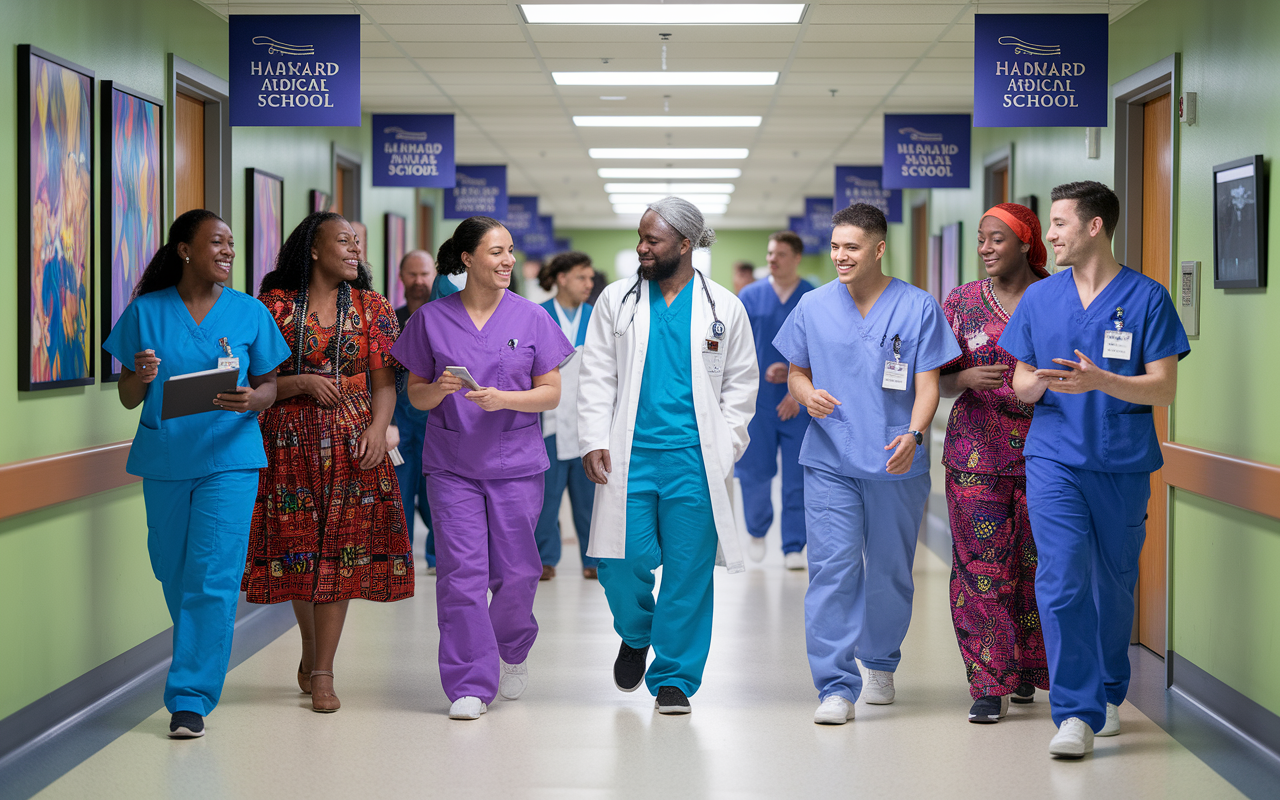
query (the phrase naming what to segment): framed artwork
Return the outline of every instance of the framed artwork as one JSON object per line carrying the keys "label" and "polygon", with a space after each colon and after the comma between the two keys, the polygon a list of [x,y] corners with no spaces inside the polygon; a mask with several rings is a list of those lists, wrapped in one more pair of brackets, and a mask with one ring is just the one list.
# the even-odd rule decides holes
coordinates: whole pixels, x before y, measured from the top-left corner
{"label": "framed artwork", "polygon": [[[101,260],[104,267],[100,316],[104,341],[128,304],[145,268],[163,243],[164,230],[163,181],[163,104],[159,100],[110,81],[101,81],[101,224],[104,234],[101,238]],[[102,350],[102,376],[104,381],[118,381],[122,365]]]}
{"label": "framed artwork", "polygon": [[1266,286],[1266,194],[1263,155],[1256,155],[1213,166],[1214,227],[1214,289],[1260,288]]}
{"label": "framed artwork", "polygon": [[93,384],[95,360],[92,355],[94,171],[93,129],[95,72],[28,45],[18,47],[18,285],[18,389],[27,391]]}
{"label": "framed artwork", "polygon": [[943,228],[941,234],[940,281],[939,292],[936,296],[940,303],[959,285],[960,280],[961,246],[961,222],[956,222]]}
{"label": "framed artwork", "polygon": [[393,308],[399,308],[406,303],[404,288],[399,275],[399,266],[407,251],[406,234],[406,220],[404,216],[389,212],[384,214],[385,246],[385,269],[387,296]]}
{"label": "framed artwork", "polygon": [[259,293],[262,278],[275,268],[275,261],[283,243],[283,203],[284,183],[282,177],[254,168],[246,168],[246,207],[249,257],[247,261],[246,278],[246,292],[256,297]]}
{"label": "framed artwork", "polygon": [[309,204],[310,212],[312,213],[330,210],[332,205],[332,198],[329,193],[312,189],[309,194]]}

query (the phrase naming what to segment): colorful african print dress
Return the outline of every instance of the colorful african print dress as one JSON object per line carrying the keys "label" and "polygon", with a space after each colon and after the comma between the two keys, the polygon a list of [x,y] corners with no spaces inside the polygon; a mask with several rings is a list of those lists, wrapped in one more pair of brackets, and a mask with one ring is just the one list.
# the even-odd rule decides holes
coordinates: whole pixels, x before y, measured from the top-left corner
{"label": "colorful african print dress", "polygon": [[945,375],[974,367],[1001,364],[1008,366],[998,390],[966,391],[956,400],[949,418],[942,462],[947,471],[946,490],[953,543],[953,564],[950,586],[951,612],[973,699],[1010,694],[1024,682],[1048,690],[1048,670],[1034,588],[1037,555],[1029,524],[1022,448],[1029,429],[1033,407],[1018,401],[1011,384],[1017,360],[996,345],[1009,318],[996,296],[990,278],[961,286],[952,291],[942,306],[962,351],[962,357],[941,370]]}
{"label": "colorful african print dress", "polygon": [[309,395],[298,395],[278,402],[259,416],[269,465],[261,471],[243,587],[251,603],[271,603],[293,600],[327,603],[353,598],[393,602],[413,595],[414,571],[399,486],[389,457],[371,471],[358,468],[357,441],[373,419],[367,371],[396,365],[389,352],[398,334],[397,320],[388,301],[375,292],[352,289],[340,326],[322,328],[314,311],[306,317],[300,358],[294,295],[278,289],[260,295],[294,353],[280,368],[280,376],[311,373],[338,379],[343,399],[335,408],[325,408]]}

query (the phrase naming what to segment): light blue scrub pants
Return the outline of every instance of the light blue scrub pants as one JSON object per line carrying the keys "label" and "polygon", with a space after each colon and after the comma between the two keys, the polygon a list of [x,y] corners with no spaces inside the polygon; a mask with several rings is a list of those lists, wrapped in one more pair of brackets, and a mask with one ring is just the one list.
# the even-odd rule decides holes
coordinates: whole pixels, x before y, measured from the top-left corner
{"label": "light blue scrub pants", "polygon": [[900,647],[910,625],[914,587],[912,569],[917,540],[931,483],[928,473],[907,479],[875,480],[853,478],[806,466],[805,487],[808,539],[809,586],[805,598],[806,644],[813,679],[821,700],[834,694],[855,703],[864,684],[854,657],[869,669],[894,673],[901,657]]}
{"label": "light blue scrub pants", "polygon": [[189,711],[208,716],[220,698],[231,654],[236,611],[249,541],[250,526],[258,488],[259,470],[220,471],[198,479],[173,481],[144,479],[143,488],[148,528],[148,547],[154,574],[161,584],[173,625],[173,655],[164,690],[164,703],[169,712]]}
{"label": "light blue scrub pants", "polygon": [[778,470],[778,450],[782,452],[782,500],[781,523],[782,551],[786,553],[802,551],[806,544],[806,531],[804,489],[804,469],[799,462],[800,450],[810,419],[803,411],[793,419],[784,422],[778,418],[776,407],[758,408],[749,426],[750,444],[738,463],[735,472],[742,486],[745,522],[750,535],[757,538],[765,536],[774,519],[771,484]]}
{"label": "light blue scrub pants", "polygon": [[[614,618],[614,629],[628,646],[639,649],[652,645],[654,656],[646,674],[646,685],[654,696],[662,686],[674,686],[691,697],[700,686],[711,640],[713,604],[713,577],[718,540],[700,447],[664,450],[633,447],[628,475],[626,558],[600,560],[598,575]],[[661,590],[654,602],[655,569],[663,567]]]}
{"label": "light blue scrub pants", "polygon": [[550,464],[545,476],[545,491],[542,508],[535,530],[535,535],[542,565],[557,566],[562,556],[562,534],[559,522],[561,499],[567,487],[569,494],[575,531],[578,539],[583,568],[597,567],[599,560],[587,555],[590,525],[594,496],[594,485],[586,475],[581,459],[557,460],[556,434],[544,438]]}
{"label": "light blue scrub pants", "polygon": [[1048,660],[1052,719],[1059,725],[1069,717],[1079,717],[1097,733],[1105,723],[1106,703],[1122,704],[1127,694],[1130,676],[1128,653],[1135,609],[1134,594],[1138,573],[1138,560],[1145,537],[1145,519],[1150,490],[1149,473],[1105,473],[1069,467],[1049,459],[1028,456],[1026,460],[1027,494],[1032,533],[1037,548],[1036,595]]}

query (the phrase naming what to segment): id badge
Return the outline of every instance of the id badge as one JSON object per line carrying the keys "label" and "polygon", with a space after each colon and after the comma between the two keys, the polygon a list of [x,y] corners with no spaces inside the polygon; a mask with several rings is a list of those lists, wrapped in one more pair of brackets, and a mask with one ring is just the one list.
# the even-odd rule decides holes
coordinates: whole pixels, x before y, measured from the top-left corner
{"label": "id badge", "polygon": [[218,364],[217,369],[221,370],[228,369],[234,369],[238,371],[240,366],[238,357],[220,357],[218,360]]}
{"label": "id badge", "polygon": [[705,340],[702,354],[704,361],[704,365],[709,375],[720,375],[723,373],[724,355],[722,351],[724,345],[721,341],[714,339]]}
{"label": "id badge", "polygon": [[1109,359],[1130,360],[1133,340],[1133,333],[1129,331],[1123,331],[1107,330],[1105,334],[1103,357]]}
{"label": "id badge", "polygon": [[906,362],[886,361],[883,378],[882,388],[886,389],[906,391],[908,385],[909,373],[909,366]]}

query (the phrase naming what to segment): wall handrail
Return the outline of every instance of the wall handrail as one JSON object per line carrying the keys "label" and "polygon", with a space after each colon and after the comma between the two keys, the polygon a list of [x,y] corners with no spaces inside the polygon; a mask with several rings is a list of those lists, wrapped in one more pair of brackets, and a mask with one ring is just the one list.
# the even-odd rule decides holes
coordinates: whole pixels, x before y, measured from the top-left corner
{"label": "wall handrail", "polygon": [[1164,459],[1163,476],[1166,483],[1176,488],[1194,493],[1262,515],[1280,519],[1280,466],[1250,460],[1172,442],[1161,443]]}
{"label": "wall handrail", "polygon": [[125,441],[0,465],[0,520],[137,482],[142,479],[126,473],[125,468],[132,441]]}

